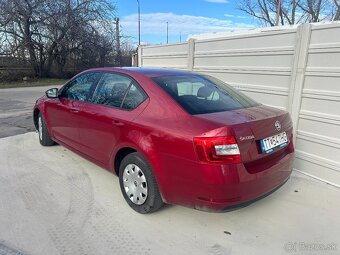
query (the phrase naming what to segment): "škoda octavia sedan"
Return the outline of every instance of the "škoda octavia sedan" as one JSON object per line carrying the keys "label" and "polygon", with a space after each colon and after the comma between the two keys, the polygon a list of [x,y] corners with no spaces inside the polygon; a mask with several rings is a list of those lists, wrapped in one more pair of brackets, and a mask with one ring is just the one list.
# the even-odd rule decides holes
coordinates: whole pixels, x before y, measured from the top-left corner
{"label": "\u0161koda octavia sedan", "polygon": [[33,114],[35,126],[38,130],[40,143],[45,146],[60,144],[119,176],[121,191],[129,206],[141,213],[148,213],[158,210],[164,203],[181,205],[209,211],[220,211],[248,204],[270,193],[285,183],[291,174],[294,151],[291,118],[287,112],[260,104],[228,85],[210,76],[174,70],[137,68],[101,68],[88,70],[77,75],[60,89],[49,89],[45,96],[36,101]]}

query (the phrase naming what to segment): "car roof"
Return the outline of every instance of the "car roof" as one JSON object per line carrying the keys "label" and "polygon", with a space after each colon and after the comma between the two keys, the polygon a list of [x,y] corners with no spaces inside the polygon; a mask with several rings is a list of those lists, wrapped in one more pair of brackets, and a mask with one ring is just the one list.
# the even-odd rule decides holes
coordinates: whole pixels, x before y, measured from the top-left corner
{"label": "car roof", "polygon": [[88,71],[112,71],[121,72],[127,74],[131,74],[136,73],[152,78],[152,77],[156,77],[174,75],[192,75],[193,73],[186,71],[178,70],[174,69],[158,68],[153,68],[133,67],[104,67],[102,68],[95,68],[87,70]]}

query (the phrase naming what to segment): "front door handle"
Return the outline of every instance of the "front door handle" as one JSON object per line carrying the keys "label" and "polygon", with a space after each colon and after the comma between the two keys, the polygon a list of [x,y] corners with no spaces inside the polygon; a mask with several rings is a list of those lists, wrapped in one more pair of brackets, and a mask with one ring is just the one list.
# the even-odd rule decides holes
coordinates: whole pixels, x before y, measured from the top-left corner
{"label": "front door handle", "polygon": [[116,126],[124,126],[124,123],[116,120],[112,120],[112,124]]}
{"label": "front door handle", "polygon": [[73,113],[79,113],[79,111],[75,109],[71,109],[70,112]]}

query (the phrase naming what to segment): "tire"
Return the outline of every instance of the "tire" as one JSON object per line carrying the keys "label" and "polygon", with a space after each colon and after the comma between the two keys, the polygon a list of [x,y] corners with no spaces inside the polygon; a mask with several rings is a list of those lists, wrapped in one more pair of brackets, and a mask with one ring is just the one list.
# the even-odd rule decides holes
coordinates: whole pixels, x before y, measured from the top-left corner
{"label": "tire", "polygon": [[40,144],[44,146],[51,146],[55,144],[55,143],[50,137],[47,127],[46,123],[41,113],[39,113],[38,118],[38,128],[37,128]]}
{"label": "tire", "polygon": [[121,191],[126,201],[132,209],[139,213],[144,214],[151,213],[156,211],[160,209],[164,204],[160,194],[156,180],[151,168],[147,161],[139,154],[136,152],[127,155],[122,161],[120,165],[119,172],[119,179]]}

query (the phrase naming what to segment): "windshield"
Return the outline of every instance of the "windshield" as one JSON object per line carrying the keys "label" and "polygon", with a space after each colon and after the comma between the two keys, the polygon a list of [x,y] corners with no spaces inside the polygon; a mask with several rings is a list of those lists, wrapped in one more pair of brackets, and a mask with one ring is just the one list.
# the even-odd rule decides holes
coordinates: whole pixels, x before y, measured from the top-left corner
{"label": "windshield", "polygon": [[153,78],[154,81],[161,87],[189,113],[192,114],[200,114],[227,111],[258,106],[259,104],[247,96],[221,81],[213,77],[200,75],[181,75],[179,76],[162,76]]}

